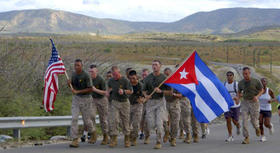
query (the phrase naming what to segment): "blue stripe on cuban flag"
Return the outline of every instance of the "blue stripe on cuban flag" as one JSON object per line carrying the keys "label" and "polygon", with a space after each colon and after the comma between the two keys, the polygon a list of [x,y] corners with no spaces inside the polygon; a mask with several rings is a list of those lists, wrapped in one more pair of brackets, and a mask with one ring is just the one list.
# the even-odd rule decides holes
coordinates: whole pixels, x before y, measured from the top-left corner
{"label": "blue stripe on cuban flag", "polygon": [[168,85],[177,90],[190,100],[193,110],[195,116],[199,123],[208,123],[225,112],[227,112],[232,105],[233,105],[233,101],[227,90],[222,83],[216,76],[200,58],[195,51],[195,56],[194,65],[196,78],[199,84],[191,83],[184,84],[172,83],[165,83]]}

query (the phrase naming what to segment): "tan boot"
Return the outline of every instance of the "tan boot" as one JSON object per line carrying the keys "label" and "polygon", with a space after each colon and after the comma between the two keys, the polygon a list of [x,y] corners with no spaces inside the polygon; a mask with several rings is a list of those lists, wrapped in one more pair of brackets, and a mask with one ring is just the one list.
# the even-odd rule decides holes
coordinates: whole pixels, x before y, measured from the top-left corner
{"label": "tan boot", "polygon": [[171,146],[175,147],[176,145],[176,138],[171,138],[170,143]]}
{"label": "tan boot", "polygon": [[78,148],[79,146],[78,138],[74,138],[76,139],[73,139],[70,145],[69,146],[69,147]]}
{"label": "tan boot", "polygon": [[145,144],[149,144],[150,142],[150,137],[149,139],[150,136],[149,135],[145,136],[144,143]]}
{"label": "tan boot", "polygon": [[92,134],[91,132],[91,136],[89,140],[88,139],[88,143],[92,144],[96,143],[97,139],[97,134],[95,130]]}
{"label": "tan boot", "polygon": [[158,141],[154,147],[154,149],[161,149],[161,143],[159,142]]}
{"label": "tan boot", "polygon": [[259,138],[261,136],[261,132],[260,128],[257,128],[256,130],[256,134]]}
{"label": "tan boot", "polygon": [[131,146],[136,146],[137,142],[136,144],[137,138],[133,137],[132,139],[131,137]]}
{"label": "tan boot", "polygon": [[249,137],[245,137],[245,138],[242,142],[242,144],[249,144],[250,142]]}
{"label": "tan boot", "polygon": [[126,144],[124,144],[126,148],[130,147],[130,136],[129,135],[125,135],[125,140],[124,138],[125,143]]}
{"label": "tan boot", "polygon": [[115,147],[117,144],[117,136],[115,135],[111,136],[110,137],[110,142],[109,147]]}
{"label": "tan boot", "polygon": [[166,143],[168,141],[169,137],[169,131],[165,131],[165,134],[163,138],[163,142]]}
{"label": "tan boot", "polygon": [[192,139],[191,133],[187,133],[184,141],[185,143],[190,144],[191,142],[191,137]]}
{"label": "tan boot", "polygon": [[179,139],[184,139],[184,134],[183,130],[180,130],[180,134]]}
{"label": "tan boot", "polygon": [[198,134],[194,134],[193,142],[196,143],[200,142],[199,141],[199,137]]}
{"label": "tan boot", "polygon": [[109,141],[108,140],[108,135],[106,134],[103,135],[103,141],[102,139],[101,145],[107,145]]}

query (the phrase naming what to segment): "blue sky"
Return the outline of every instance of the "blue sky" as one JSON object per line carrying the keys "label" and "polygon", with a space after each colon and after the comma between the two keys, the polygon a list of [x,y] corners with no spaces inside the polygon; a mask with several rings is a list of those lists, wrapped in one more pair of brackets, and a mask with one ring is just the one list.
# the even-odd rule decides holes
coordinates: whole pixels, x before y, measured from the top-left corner
{"label": "blue sky", "polygon": [[221,8],[242,7],[270,8],[280,8],[280,0],[0,0],[0,12],[10,11],[11,10],[34,9],[46,8],[62,10],[69,11],[86,15],[94,17],[103,18],[110,18],[126,20],[135,21],[151,21],[170,22],[178,20],[184,17],[197,12],[202,11],[209,11]]}

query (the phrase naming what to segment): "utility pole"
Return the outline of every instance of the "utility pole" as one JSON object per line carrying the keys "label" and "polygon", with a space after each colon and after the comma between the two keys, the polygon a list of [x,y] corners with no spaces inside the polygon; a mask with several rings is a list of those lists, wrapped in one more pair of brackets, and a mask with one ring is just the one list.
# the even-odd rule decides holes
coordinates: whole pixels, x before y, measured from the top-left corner
{"label": "utility pole", "polygon": [[226,46],[226,60],[228,64],[229,62],[229,55],[228,46]]}
{"label": "utility pole", "polygon": [[243,51],[243,64],[245,64],[245,51],[246,51],[244,46]]}
{"label": "utility pole", "polygon": [[256,49],[254,49],[253,52],[253,66],[256,67]]}
{"label": "utility pole", "polygon": [[272,48],[270,51],[270,73],[272,73]]}

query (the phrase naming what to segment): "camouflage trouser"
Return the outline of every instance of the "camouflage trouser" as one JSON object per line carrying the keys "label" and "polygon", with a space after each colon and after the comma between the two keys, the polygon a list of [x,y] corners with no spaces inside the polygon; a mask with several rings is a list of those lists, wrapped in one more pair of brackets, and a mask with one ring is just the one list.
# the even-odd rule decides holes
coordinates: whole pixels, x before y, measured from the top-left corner
{"label": "camouflage trouser", "polygon": [[81,96],[73,95],[72,100],[72,115],[71,132],[71,137],[74,138],[78,138],[78,118],[81,111],[82,117],[84,121],[85,126],[88,128],[88,132],[91,133],[95,130],[93,126],[93,123],[91,119],[90,110],[92,103],[92,97],[89,95],[85,96]]}
{"label": "camouflage trouser", "polygon": [[206,135],[207,134],[206,130],[208,126],[208,124],[206,123],[200,123],[202,135]]}
{"label": "camouflage trouser", "polygon": [[191,116],[192,120],[191,118],[192,122],[191,126],[192,124],[192,131],[194,135],[198,135],[199,133],[199,123],[196,119],[194,115],[193,110],[192,110],[191,114],[192,118]]}
{"label": "camouflage trouser", "polygon": [[171,138],[176,138],[178,133],[179,128],[180,116],[181,111],[180,107],[180,103],[178,99],[177,101],[171,102],[166,102],[166,106],[169,117],[170,129],[169,127],[167,123],[168,122],[164,122],[164,127],[166,131],[170,131],[170,134]]}
{"label": "camouflage trouser", "polygon": [[187,133],[191,133],[191,127],[192,111],[191,106],[189,100],[185,99],[181,99],[183,100],[180,100],[181,113],[180,120],[180,128],[184,130]]}
{"label": "camouflage trouser", "polygon": [[140,128],[143,129],[144,135],[149,136],[150,134],[149,129],[148,131],[146,117],[145,118],[146,115],[146,103],[144,103],[143,106],[142,116],[141,121]]}
{"label": "camouflage trouser", "polygon": [[148,132],[149,131],[153,130],[151,129],[156,129],[157,133],[157,138],[156,138],[158,142],[161,142],[161,136],[163,132],[163,122],[168,120],[168,115],[166,109],[166,102],[164,98],[160,98],[162,99],[151,99],[147,101],[146,106],[146,116]]}
{"label": "camouflage trouser", "polygon": [[95,119],[96,117],[96,113],[95,113],[97,109],[98,115],[99,113],[99,118],[102,132],[103,134],[107,134],[108,132],[108,101],[106,97],[102,97],[104,98],[96,99],[98,98],[93,98],[92,112],[95,112],[93,113],[92,113],[92,117],[94,128],[96,125]]}
{"label": "camouflage trouser", "polygon": [[111,136],[118,135],[118,127],[121,120],[123,133],[125,135],[129,135],[130,133],[129,125],[130,113],[130,104],[128,100],[125,102],[121,102],[114,100],[112,100],[109,107],[109,135]]}
{"label": "camouflage trouser", "polygon": [[242,113],[243,135],[244,137],[248,137],[249,136],[248,127],[248,118],[250,114],[251,122],[252,124],[255,129],[259,128],[259,115],[260,109],[259,102],[254,102],[249,100],[245,100],[241,102],[241,113]]}
{"label": "camouflage trouser", "polygon": [[136,104],[130,105],[130,124],[132,128],[130,133],[132,138],[137,138],[138,136],[138,134],[140,127],[141,120],[142,116],[143,108],[143,104],[137,103],[139,104]]}

